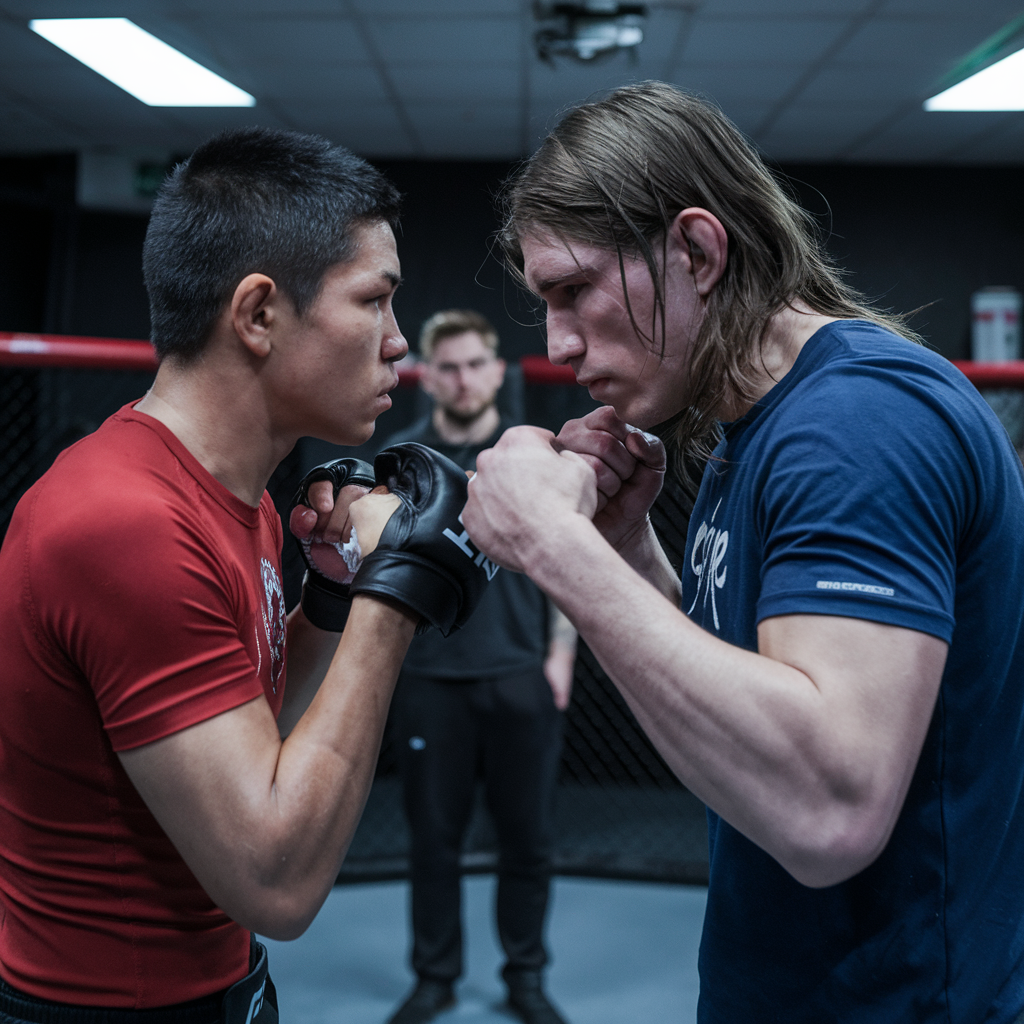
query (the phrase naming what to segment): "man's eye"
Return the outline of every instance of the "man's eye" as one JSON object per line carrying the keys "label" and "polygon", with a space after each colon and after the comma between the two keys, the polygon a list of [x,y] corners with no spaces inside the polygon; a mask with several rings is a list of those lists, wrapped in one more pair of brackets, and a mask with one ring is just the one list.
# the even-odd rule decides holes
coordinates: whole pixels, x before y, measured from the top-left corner
{"label": "man's eye", "polygon": [[583,284],[570,284],[564,286],[564,293],[567,298],[572,299],[576,297],[583,288]]}

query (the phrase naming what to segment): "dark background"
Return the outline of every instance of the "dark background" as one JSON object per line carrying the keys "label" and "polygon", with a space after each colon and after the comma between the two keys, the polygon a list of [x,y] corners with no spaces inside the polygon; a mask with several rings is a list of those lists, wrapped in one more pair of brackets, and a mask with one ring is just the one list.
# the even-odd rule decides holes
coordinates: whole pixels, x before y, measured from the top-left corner
{"label": "dark background", "polygon": [[[952,359],[969,355],[969,296],[984,285],[1024,285],[1024,171],[1012,168],[808,165],[782,167],[804,205],[816,215],[832,252],[849,273],[849,282],[886,307],[905,313],[925,306],[912,323],[935,348]],[[143,338],[148,336],[147,305],[139,266],[145,217],[78,210],[74,203],[74,157],[0,158],[0,330]],[[398,161],[380,163],[406,196],[399,248],[406,283],[395,300],[399,319],[413,347],[422,320],[441,307],[468,306],[479,309],[497,323],[509,359],[544,349],[535,314],[489,252],[497,223],[493,197],[511,168],[507,163]]]}

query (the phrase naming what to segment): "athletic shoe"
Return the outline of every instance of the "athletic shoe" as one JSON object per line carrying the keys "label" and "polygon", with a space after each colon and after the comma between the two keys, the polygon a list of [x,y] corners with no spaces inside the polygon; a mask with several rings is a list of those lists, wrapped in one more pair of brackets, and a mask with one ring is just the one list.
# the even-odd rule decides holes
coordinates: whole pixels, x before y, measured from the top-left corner
{"label": "athletic shoe", "polygon": [[505,977],[508,988],[507,1009],[526,1024],[567,1024],[564,1019],[555,1008],[543,990],[540,972],[508,972]]}
{"label": "athletic shoe", "polygon": [[411,993],[388,1021],[387,1024],[424,1024],[455,1004],[455,997],[452,983],[420,978]]}

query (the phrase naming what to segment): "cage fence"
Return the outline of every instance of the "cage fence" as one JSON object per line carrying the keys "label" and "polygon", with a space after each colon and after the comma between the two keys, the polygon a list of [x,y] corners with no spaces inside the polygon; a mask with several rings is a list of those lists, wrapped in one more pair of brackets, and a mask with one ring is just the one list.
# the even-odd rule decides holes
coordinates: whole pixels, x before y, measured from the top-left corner
{"label": "cage fence", "polygon": [[[573,697],[565,718],[565,737],[556,802],[555,870],[562,874],[697,883],[707,882],[707,839],[704,807],[672,774],[589,649],[581,644],[575,667]],[[4,535],[16,502],[65,447],[96,429],[107,416],[144,393],[153,380],[153,370],[26,364],[24,358],[5,364],[4,336],[0,336],[0,536]],[[370,797],[338,882],[404,877],[407,872],[408,839],[394,747],[387,729]],[[565,418],[582,414],[594,406],[581,388],[548,380],[538,383],[527,378],[520,397],[527,420],[556,429]],[[673,472],[651,513],[652,521],[671,563],[681,572],[684,568],[686,527],[693,495]],[[1024,364],[1016,364],[1018,374],[974,378],[1002,420],[1018,451],[1024,442]],[[284,521],[302,475],[323,453],[314,443],[300,444],[275,472],[268,488]],[[462,863],[467,872],[494,870],[497,862],[496,837],[480,793],[467,836]],[[286,542],[282,556],[288,607],[297,602],[303,569],[296,545]],[[396,393],[396,414],[407,422],[416,412],[415,392]],[[405,424],[392,420],[391,431]]]}

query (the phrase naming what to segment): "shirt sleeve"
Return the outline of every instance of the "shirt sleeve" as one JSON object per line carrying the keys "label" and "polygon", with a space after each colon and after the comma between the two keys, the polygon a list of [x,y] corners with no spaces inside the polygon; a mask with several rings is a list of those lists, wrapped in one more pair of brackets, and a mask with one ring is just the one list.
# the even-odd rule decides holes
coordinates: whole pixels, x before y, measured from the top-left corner
{"label": "shirt sleeve", "polygon": [[93,690],[103,724],[115,751],[147,744],[254,699],[264,693],[242,636],[246,628],[253,634],[257,623],[248,624],[241,585],[232,576],[230,565],[186,517],[164,505],[151,508],[133,505],[128,515],[113,500],[108,514],[84,516],[74,529],[43,530],[33,542],[29,577],[40,637],[68,658]]}
{"label": "shirt sleeve", "polygon": [[971,471],[941,398],[921,387],[868,375],[843,375],[820,387],[790,415],[783,408],[758,504],[758,524],[764,547],[757,619],[802,613],[855,617],[913,629],[950,641],[953,630],[957,548],[972,506]]}

